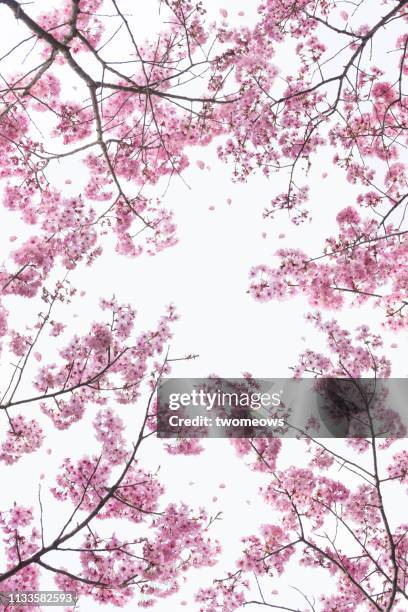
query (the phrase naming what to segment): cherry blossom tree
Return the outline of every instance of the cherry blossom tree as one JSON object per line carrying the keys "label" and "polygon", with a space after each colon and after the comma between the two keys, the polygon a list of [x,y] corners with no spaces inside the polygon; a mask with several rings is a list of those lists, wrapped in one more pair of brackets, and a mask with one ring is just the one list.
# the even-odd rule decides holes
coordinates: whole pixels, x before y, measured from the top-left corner
{"label": "cherry blossom tree", "polygon": [[[337,216],[338,235],[326,238],[322,253],[314,256],[293,248],[278,250],[280,266],[257,265],[251,271],[250,293],[258,300],[283,299],[300,293],[307,296],[311,305],[326,309],[341,309],[350,295],[355,306],[370,302],[371,306],[384,309],[384,324],[394,330],[405,329],[406,290],[404,273],[395,262],[404,262],[406,244],[404,224],[408,185],[404,158],[406,147],[407,104],[405,91],[407,70],[407,38],[402,26],[407,20],[406,2],[381,5],[382,16],[365,23],[357,15],[364,15],[365,3],[356,3],[350,14],[340,11],[334,3],[300,3],[282,3],[277,28],[270,35],[281,43],[288,35],[300,40],[295,49],[299,55],[299,72],[286,77],[286,89],[277,100],[267,90],[263,100],[269,112],[263,111],[261,117],[273,120],[270,130],[264,130],[265,154],[257,162],[267,174],[275,167],[289,169],[288,190],[272,200],[270,209],[265,210],[265,217],[271,218],[280,210],[287,210],[296,224],[304,222],[310,214],[305,207],[308,197],[308,185],[297,186],[303,170],[307,174],[313,162],[313,156],[326,144],[330,147],[334,164],[344,170],[347,181],[362,188],[355,202],[347,202]],[[247,159],[252,143],[240,148],[232,142],[230,154],[235,155],[248,171]],[[335,31],[339,49],[326,47],[323,36],[328,31]],[[376,47],[376,38],[386,31],[388,47]],[[269,10],[276,8],[275,3],[270,3]],[[265,19],[270,15],[266,8]]]}
{"label": "cherry blossom tree", "polygon": [[[188,569],[214,564],[220,546],[208,538],[212,518],[203,510],[161,501],[164,488],[156,473],[147,471],[139,462],[141,444],[155,433],[155,392],[160,375],[169,374],[173,357],[167,352],[177,314],[171,305],[152,331],[135,330],[135,308],[111,298],[100,299],[102,315],[84,335],[72,334],[64,319],[75,295],[74,272],[81,263],[90,266],[102,253],[103,237],[114,234],[118,256],[154,255],[176,243],[174,217],[156,197],[145,195],[145,187],[154,185],[163,177],[179,176],[188,163],[185,147],[205,144],[223,128],[211,118],[215,106],[228,103],[228,97],[220,93],[221,85],[212,85],[212,46],[202,24],[204,8],[183,2],[167,2],[163,30],[153,41],[137,43],[126,13],[117,2],[71,0],[45,10],[41,2],[30,8],[18,2],[1,2],[2,19],[17,20],[24,34],[1,58],[8,75],[2,73],[0,133],[4,208],[17,214],[26,227],[21,237],[11,237],[16,244],[0,271],[2,291],[0,330],[3,351],[12,357],[10,376],[2,391],[3,437],[0,448],[0,461],[10,466],[42,447],[51,428],[66,430],[82,419],[92,407],[97,409],[92,424],[99,452],[65,460],[56,472],[50,493],[68,512],[56,533],[48,533],[44,517],[43,492],[39,491],[38,508],[28,508],[15,501],[13,507],[1,509],[3,560],[0,579],[2,591],[37,590],[45,573],[55,577],[56,586],[118,607],[134,599],[144,608],[175,592]],[[70,184],[77,193],[69,198],[58,180],[52,180],[53,166],[76,157],[87,169],[87,183],[81,191],[71,176],[65,180],[65,190]],[[126,431],[119,407],[139,405],[139,432],[134,440]],[[28,305],[26,332],[11,326],[9,305]],[[59,344],[56,359],[48,363],[37,345],[46,338]],[[14,60],[22,52],[21,67],[31,65],[26,71],[16,70]],[[191,93],[191,81],[200,81],[200,91]],[[122,536],[122,523],[135,525]],[[74,98],[65,82],[76,84]],[[31,380],[32,393],[26,394],[27,379]],[[38,610],[37,604],[20,608]]]}
{"label": "cherry blossom tree", "polygon": [[[386,429],[391,437],[380,438],[375,421],[375,411],[385,409],[382,400],[375,406],[367,398],[363,403],[368,432],[365,437],[349,437],[341,448],[318,436],[319,421],[299,433],[300,450],[307,461],[306,467],[295,465],[279,470],[280,451],[284,441],[277,439],[234,439],[237,453],[247,460],[250,469],[262,472],[266,481],[260,492],[265,502],[279,517],[272,522],[261,526],[258,533],[242,537],[243,553],[237,564],[238,569],[215,581],[213,585],[200,589],[196,598],[203,612],[240,609],[250,604],[282,610],[405,610],[408,596],[406,552],[408,543],[407,522],[397,522],[392,511],[392,504],[405,503],[407,475],[407,451],[401,443],[400,421],[392,410]],[[334,320],[323,322],[320,314],[309,317],[319,330],[325,334],[330,351],[329,355],[308,350],[301,355],[297,369],[297,377],[307,373],[332,378],[347,377],[357,385],[363,377],[385,378],[390,375],[391,363],[385,356],[378,354],[383,342],[364,325],[357,330],[354,337]],[[285,606],[279,580],[291,563],[303,568],[320,568],[326,587],[321,593],[299,591],[299,608]],[[398,482],[397,494],[390,488]]]}
{"label": "cherry blossom tree", "polygon": [[[1,15],[6,24],[17,20],[21,37],[1,56],[0,148],[3,207],[21,222],[21,236],[12,236],[13,249],[1,268],[0,335],[3,349],[14,359],[0,405],[4,428],[0,448],[0,460],[10,466],[42,447],[50,429],[67,430],[97,406],[92,426],[99,453],[67,460],[58,468],[50,494],[70,511],[55,535],[46,533],[41,489],[35,511],[18,503],[0,511],[4,556],[0,579],[1,590],[38,589],[44,575],[54,575],[57,587],[118,606],[134,600],[146,607],[175,592],[188,569],[212,565],[221,547],[208,536],[213,519],[202,509],[162,502],[163,484],[138,461],[144,440],[155,434],[155,395],[159,377],[170,372],[174,356],[167,351],[177,313],[171,305],[153,331],[135,330],[135,306],[119,303],[108,295],[101,299],[101,315],[84,334],[71,333],[65,316],[76,293],[75,272],[81,265],[92,266],[108,241],[114,241],[117,257],[155,256],[177,243],[175,216],[154,188],[172,179],[183,180],[191,148],[217,145],[219,157],[230,166],[233,180],[246,181],[254,172],[287,174],[287,191],[275,195],[264,214],[266,223],[277,222],[279,211],[288,214],[296,225],[314,220],[306,205],[312,198],[306,179],[319,152],[328,150],[345,179],[358,187],[360,195],[337,214],[338,236],[322,236],[322,253],[308,254],[296,248],[279,249],[280,265],[260,264],[251,269],[249,293],[260,302],[305,295],[314,308],[339,310],[355,304],[384,309],[384,324],[396,332],[407,327],[406,232],[404,228],[408,184],[404,155],[407,144],[407,1],[349,2],[298,0],[267,0],[259,5],[255,25],[233,26],[224,8],[217,23],[206,19],[206,6],[183,0],[160,1],[160,30],[152,40],[138,40],[131,5],[123,0],[65,0],[56,6],[0,0]],[[304,610],[392,609],[406,605],[406,524],[393,525],[385,498],[387,486],[397,483],[404,497],[407,466],[405,449],[382,461],[395,440],[378,441],[374,429],[367,438],[352,440],[341,455],[308,433],[299,444],[311,458],[308,466],[279,470],[280,439],[235,441],[237,452],[265,475],[264,500],[282,519],[262,527],[260,535],[247,535],[237,569],[196,595],[201,611],[234,610],[250,604],[289,610],[283,602],[268,599],[260,582],[283,572],[296,556],[301,566],[322,568],[337,580],[338,595],[323,595],[317,603],[305,593]],[[387,357],[377,355],[382,339],[363,325],[354,339],[334,321],[324,323],[320,311],[309,317],[329,339],[329,356],[307,351],[301,357],[294,376],[390,377],[391,365]],[[87,168],[86,184],[76,189],[75,177],[55,180],[55,167],[73,160]],[[139,435],[129,441],[121,411],[124,406],[137,406],[140,412]],[[287,75],[278,60],[281,50],[291,48],[298,64]],[[57,357],[51,362],[37,348],[44,337],[57,343]],[[26,308],[27,330],[14,329],[9,311]],[[183,441],[168,448],[170,453],[200,453],[200,445]],[[117,535],[124,521],[138,526],[131,538]],[[339,480],[338,467],[357,480],[350,483]],[[255,572],[259,596],[254,597],[249,582]],[[26,393],[28,378],[33,392]]]}
{"label": "cherry blossom tree", "polygon": [[[244,179],[259,167],[267,176],[274,170],[288,173],[288,190],[276,196],[263,216],[275,219],[279,211],[286,211],[297,225],[310,220],[308,184],[299,185],[303,173],[306,177],[318,152],[327,146],[335,165],[345,171],[345,179],[362,188],[357,198],[337,214],[338,235],[326,238],[322,254],[314,256],[295,248],[278,249],[279,266],[260,264],[251,269],[249,293],[257,300],[287,299],[303,293],[314,308],[339,310],[351,305],[378,307],[384,311],[383,325],[397,332],[406,327],[405,216],[407,201],[407,169],[403,160],[406,151],[407,107],[406,89],[407,61],[407,38],[402,25],[408,17],[406,2],[381,4],[381,14],[376,14],[372,3],[350,3],[350,12],[341,10],[340,4],[305,2],[267,2],[260,8],[261,20],[255,32],[273,41],[276,47],[295,38],[299,70],[283,77],[283,92],[265,75],[263,63],[248,87],[258,91],[247,104],[251,130],[238,114],[233,136],[220,150],[222,156],[235,160],[237,180]],[[397,440],[379,441],[373,428],[367,438],[349,440],[349,449],[340,452],[303,431],[310,465],[279,470],[279,441],[238,441],[238,454],[251,457],[252,468],[266,473],[266,484],[261,493],[266,503],[281,514],[279,522],[262,526],[260,534],[245,537],[243,555],[236,570],[198,593],[202,611],[233,610],[252,604],[267,608],[291,610],[278,596],[276,576],[280,576],[295,559],[300,566],[322,568],[337,581],[337,594],[298,593],[303,599],[302,610],[406,609],[406,526],[390,518],[393,494],[386,489],[392,481],[404,485],[406,449],[399,447],[390,458],[383,455]],[[326,334],[331,356],[305,350],[294,372],[294,376],[337,377],[390,377],[391,364],[386,357],[375,356],[383,341],[364,324],[357,332],[355,345],[349,332],[340,328],[335,320],[324,323],[320,312],[308,316]],[[348,487],[338,476],[338,469],[351,472],[355,481]],[[388,40],[375,44],[384,30]],[[275,578],[273,594],[266,578]],[[250,589],[254,573],[256,597]],[[398,489],[402,505],[406,493]],[[331,44],[324,43],[329,32]],[[320,474],[332,470],[331,477]]]}
{"label": "cherry blossom tree", "polygon": [[[64,284],[43,298],[48,308],[33,328],[34,336],[22,335],[10,329],[10,343],[17,362],[2,401],[2,411],[8,422],[8,432],[1,445],[0,460],[11,466],[27,453],[33,453],[43,444],[47,432],[36,417],[28,420],[24,414],[15,411],[32,403],[46,415],[57,429],[67,429],[82,418],[86,409],[91,406],[100,407],[93,420],[94,434],[99,446],[98,454],[84,456],[78,460],[66,458],[55,474],[55,485],[50,492],[58,502],[67,502],[72,508],[61,525],[58,533],[51,537],[44,522],[41,486],[39,490],[39,509],[36,513],[16,502],[10,509],[2,508],[1,521],[6,566],[1,572],[2,591],[37,590],[42,571],[52,572],[60,590],[91,596],[98,602],[107,602],[120,606],[133,598],[138,588],[140,606],[149,606],[159,597],[166,597],[179,588],[180,577],[190,568],[213,564],[218,548],[218,543],[211,543],[206,533],[211,520],[202,509],[195,513],[186,505],[169,504],[160,510],[159,503],[164,489],[156,473],[147,472],[139,463],[140,446],[155,432],[154,419],[155,393],[159,377],[171,368],[171,358],[163,350],[171,335],[170,326],[177,317],[171,306],[155,330],[134,334],[135,311],[128,305],[119,305],[113,300],[103,300],[100,307],[109,315],[107,322],[95,323],[84,337],[75,336],[59,350],[59,362],[41,366],[34,381],[35,395],[18,399],[19,390],[31,354],[36,355],[35,348],[41,334],[46,330],[52,335],[60,332],[61,324],[49,319],[56,300],[68,301]],[[123,406],[145,403],[138,438],[130,443],[124,436],[124,422],[117,412],[107,406],[112,401]],[[115,519],[148,528],[132,539],[119,537],[115,531],[98,530],[97,522],[103,519]],[[57,554],[76,553],[80,567],[72,571],[61,565],[62,559]],[[146,400],[141,390],[144,381],[150,391]],[[53,553],[58,565],[49,561]]]}

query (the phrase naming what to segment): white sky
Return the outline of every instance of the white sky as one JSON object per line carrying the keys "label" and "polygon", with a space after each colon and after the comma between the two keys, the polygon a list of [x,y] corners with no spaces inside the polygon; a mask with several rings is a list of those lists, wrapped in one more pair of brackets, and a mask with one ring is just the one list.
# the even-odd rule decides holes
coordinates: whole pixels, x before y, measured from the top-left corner
{"label": "white sky", "polygon": [[[255,303],[247,293],[249,267],[258,263],[272,263],[275,250],[283,246],[297,246],[314,255],[319,255],[325,237],[334,233],[336,211],[353,202],[358,189],[345,182],[343,173],[333,167],[330,156],[325,151],[316,158],[308,179],[315,222],[297,229],[283,215],[272,221],[262,220],[262,212],[273,196],[284,189],[286,176],[273,176],[269,181],[261,176],[251,177],[246,184],[232,185],[229,168],[217,159],[214,145],[204,150],[191,150],[191,165],[184,176],[189,188],[177,178],[173,179],[163,199],[166,206],[175,210],[180,240],[178,245],[153,258],[119,259],[108,243],[104,253],[91,268],[80,267],[71,277],[75,286],[86,291],[85,297],[74,300],[68,319],[68,335],[84,331],[96,316],[99,297],[115,294],[120,302],[131,302],[138,310],[138,330],[153,327],[168,302],[174,302],[181,316],[171,347],[171,356],[178,357],[192,352],[200,355],[198,360],[174,364],[173,375],[180,377],[202,377],[212,373],[227,377],[239,376],[245,370],[258,377],[290,377],[289,367],[296,363],[298,354],[306,347],[324,349],[324,340],[303,318],[310,308],[302,297],[283,302]],[[160,480],[166,484],[165,500],[186,500],[193,508],[203,504],[214,514],[222,509],[224,520],[214,524],[213,536],[220,539],[224,548],[222,560],[215,568],[190,573],[185,588],[173,598],[158,603],[155,611],[199,610],[191,597],[198,587],[209,584],[212,577],[223,577],[224,571],[232,570],[241,550],[240,537],[257,532],[258,525],[275,519],[256,493],[265,478],[249,471],[226,440],[206,441],[207,452],[197,458],[171,457],[164,453],[161,442],[152,439],[143,449],[143,463],[153,470],[160,464]],[[89,439],[88,427],[93,414],[66,432],[53,432],[48,424],[49,437],[37,456],[27,456],[12,468],[1,468],[2,487],[0,508],[4,508],[15,499],[24,504],[36,504],[38,474],[44,473],[44,503],[50,537],[61,522],[61,508],[46,493],[46,486],[54,481],[55,468],[65,456],[79,457],[95,443]],[[289,585],[295,585],[311,595],[320,590],[322,577],[317,570],[301,570],[293,563],[285,577],[265,582],[265,594],[278,587],[282,595],[270,601],[290,606],[303,605],[301,598]],[[384,333],[387,354],[394,356],[394,376],[406,376],[406,339]],[[50,176],[57,185],[74,176],[73,192],[87,178],[80,163],[70,161],[54,165]],[[335,316],[349,328],[368,321],[376,328],[381,316],[368,305],[360,309],[348,310]],[[16,325],[22,327],[35,317],[37,311],[33,301],[11,298],[6,301]],[[1,38],[0,56],[22,32],[4,7],[0,7]],[[22,231],[16,215],[2,212],[0,259],[6,258],[10,247],[7,237]],[[286,440],[280,464],[304,463],[303,445],[295,440]],[[236,15],[241,8],[250,13],[243,19],[252,20],[255,5],[239,0],[227,0],[213,4],[214,15],[224,6]],[[155,2],[143,4],[143,17],[134,21],[141,34],[153,28]],[[56,349],[47,342],[39,349],[45,363],[53,358]],[[101,608],[85,598],[80,605],[81,612],[93,612]],[[41,9],[56,6],[52,0],[42,0]],[[208,167],[201,171],[194,162],[201,158]],[[4,361],[0,370],[2,380],[9,367]],[[134,417],[129,414],[128,421],[130,439]],[[389,349],[392,342],[398,342],[399,349]],[[47,577],[42,586],[53,588]],[[135,610],[135,604],[129,604],[124,611]],[[342,440],[331,442],[342,449]],[[188,607],[180,606],[183,599],[188,601]],[[157,194],[161,196],[164,189],[159,185]],[[46,455],[46,448],[52,448],[52,455]],[[114,606],[105,606],[104,610],[115,610]]]}

